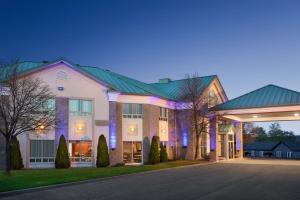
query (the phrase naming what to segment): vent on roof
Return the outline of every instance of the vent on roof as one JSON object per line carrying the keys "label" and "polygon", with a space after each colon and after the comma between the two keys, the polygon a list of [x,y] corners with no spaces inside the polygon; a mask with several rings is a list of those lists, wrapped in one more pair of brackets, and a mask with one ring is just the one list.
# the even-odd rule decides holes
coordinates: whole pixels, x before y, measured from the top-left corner
{"label": "vent on roof", "polygon": [[170,78],[161,78],[160,80],[159,78],[159,83],[168,83],[172,81]]}

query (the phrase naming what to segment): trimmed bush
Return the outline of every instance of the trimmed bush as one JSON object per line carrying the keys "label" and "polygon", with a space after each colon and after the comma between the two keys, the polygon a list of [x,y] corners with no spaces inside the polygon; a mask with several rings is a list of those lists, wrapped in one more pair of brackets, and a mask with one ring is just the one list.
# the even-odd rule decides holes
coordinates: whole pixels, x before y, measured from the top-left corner
{"label": "trimmed bush", "polygon": [[11,169],[14,169],[19,170],[23,168],[24,167],[22,157],[21,155],[19,142],[17,138],[18,137],[13,137],[10,143],[10,157]]}
{"label": "trimmed bush", "polygon": [[62,134],[60,137],[59,144],[56,155],[55,162],[55,167],[58,169],[69,168],[70,166],[70,161],[69,157],[68,150],[65,138]]}
{"label": "trimmed bush", "polygon": [[97,158],[96,165],[98,168],[101,167],[105,167],[109,166],[110,163],[109,158],[108,148],[105,136],[104,135],[100,135],[102,136],[99,136],[97,150]]}
{"label": "trimmed bush", "polygon": [[204,160],[209,161],[210,159],[210,154],[209,153],[205,154],[204,159]]}
{"label": "trimmed bush", "polygon": [[161,142],[160,149],[160,162],[167,162],[168,161],[168,157],[166,148]]}
{"label": "trimmed bush", "polygon": [[153,136],[152,138],[150,150],[149,161],[150,164],[156,164],[160,162],[160,155],[159,151],[158,138],[157,136]]}

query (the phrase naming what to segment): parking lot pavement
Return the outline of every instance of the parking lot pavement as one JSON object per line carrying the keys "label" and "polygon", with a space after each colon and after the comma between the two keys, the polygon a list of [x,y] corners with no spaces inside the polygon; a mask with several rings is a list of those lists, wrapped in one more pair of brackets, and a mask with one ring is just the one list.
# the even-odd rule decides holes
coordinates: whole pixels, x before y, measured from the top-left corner
{"label": "parking lot pavement", "polygon": [[70,199],[74,200],[91,199],[107,199],[111,200],[118,199],[141,199],[145,200],[162,199],[182,199],[186,200],[193,199],[209,200],[214,199],[224,199],[245,200],[249,199],[266,200],[274,200],[278,199],[289,200],[300,200],[300,169],[298,165],[285,165],[273,163],[271,164],[266,163],[264,164],[248,161],[232,162],[220,163],[216,164],[197,166],[159,171],[155,171],[143,174],[133,174],[120,177],[116,177],[103,181],[79,184],[63,187],[49,189],[5,197],[2,198],[6,200],[19,199],[25,200]]}

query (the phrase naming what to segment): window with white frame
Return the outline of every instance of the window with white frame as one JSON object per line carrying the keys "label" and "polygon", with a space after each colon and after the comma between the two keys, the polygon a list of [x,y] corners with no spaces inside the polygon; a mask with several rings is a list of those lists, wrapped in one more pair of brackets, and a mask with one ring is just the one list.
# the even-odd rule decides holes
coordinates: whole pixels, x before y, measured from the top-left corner
{"label": "window with white frame", "polygon": [[166,121],[168,121],[168,109],[166,108],[160,107],[160,113],[159,120]]}
{"label": "window with white frame", "polygon": [[143,105],[141,104],[125,103],[124,102],[122,110],[122,114],[123,118],[142,118],[143,114]]}
{"label": "window with white frame", "polygon": [[277,158],[281,158],[281,153],[283,152],[279,151],[276,151],[276,156]]}
{"label": "window with white frame", "polygon": [[69,101],[69,112],[75,115],[83,116],[84,115],[91,115],[92,111],[92,101],[90,100],[71,99]]}
{"label": "window with white frame", "polygon": [[292,152],[287,152],[286,155],[287,153],[286,157],[288,158],[292,158]]}
{"label": "window with white frame", "polygon": [[50,163],[54,162],[54,152],[55,154],[54,145],[54,140],[30,140],[30,162],[33,163]]}

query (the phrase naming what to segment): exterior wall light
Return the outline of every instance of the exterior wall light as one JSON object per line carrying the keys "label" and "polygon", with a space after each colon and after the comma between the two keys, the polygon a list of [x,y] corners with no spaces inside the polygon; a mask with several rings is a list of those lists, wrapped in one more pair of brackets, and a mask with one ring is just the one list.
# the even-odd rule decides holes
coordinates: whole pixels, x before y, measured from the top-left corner
{"label": "exterior wall light", "polygon": [[294,114],[295,117],[299,117],[300,114],[298,113],[294,113]]}

